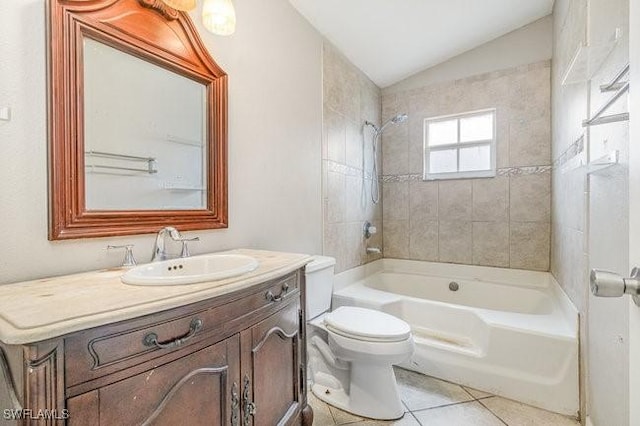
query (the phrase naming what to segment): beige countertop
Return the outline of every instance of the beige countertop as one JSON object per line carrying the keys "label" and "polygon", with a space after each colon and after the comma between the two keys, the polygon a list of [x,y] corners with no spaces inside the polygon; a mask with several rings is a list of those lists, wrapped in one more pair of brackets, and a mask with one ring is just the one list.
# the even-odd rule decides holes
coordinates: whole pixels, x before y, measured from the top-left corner
{"label": "beige countertop", "polygon": [[260,264],[256,270],[239,276],[219,281],[175,286],[139,286],[122,284],[120,278],[128,269],[119,268],[36,280],[0,286],[0,341],[9,344],[25,344],[57,337],[76,331],[120,321],[189,304],[252,286],[296,270],[313,259],[309,255],[244,249],[225,252],[249,255],[257,259]]}

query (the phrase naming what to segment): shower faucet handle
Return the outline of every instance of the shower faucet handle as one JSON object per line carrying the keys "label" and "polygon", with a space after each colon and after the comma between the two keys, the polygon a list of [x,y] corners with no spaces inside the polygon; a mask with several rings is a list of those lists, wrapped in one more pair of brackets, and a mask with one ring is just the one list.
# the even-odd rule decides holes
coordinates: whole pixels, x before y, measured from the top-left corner
{"label": "shower faucet handle", "polygon": [[368,221],[367,220],[364,224],[364,228],[363,229],[365,238],[368,239],[372,237],[372,235],[376,234],[377,232],[377,228]]}

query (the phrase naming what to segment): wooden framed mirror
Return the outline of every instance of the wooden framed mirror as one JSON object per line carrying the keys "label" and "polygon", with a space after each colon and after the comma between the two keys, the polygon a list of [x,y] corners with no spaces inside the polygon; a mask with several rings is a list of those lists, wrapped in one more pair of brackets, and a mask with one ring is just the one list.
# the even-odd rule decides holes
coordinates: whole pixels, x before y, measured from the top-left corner
{"label": "wooden framed mirror", "polygon": [[151,233],[169,224],[183,230],[227,228],[227,76],[208,53],[188,15],[170,8],[159,0],[48,0],[49,42],[49,134],[50,214],[49,240]]}

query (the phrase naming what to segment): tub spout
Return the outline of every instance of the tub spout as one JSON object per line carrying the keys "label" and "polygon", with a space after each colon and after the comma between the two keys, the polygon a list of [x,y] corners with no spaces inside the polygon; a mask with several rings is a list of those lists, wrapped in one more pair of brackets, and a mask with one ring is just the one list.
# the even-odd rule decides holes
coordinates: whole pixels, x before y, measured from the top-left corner
{"label": "tub spout", "polygon": [[382,252],[380,248],[376,247],[367,247],[366,250],[367,254],[381,254]]}

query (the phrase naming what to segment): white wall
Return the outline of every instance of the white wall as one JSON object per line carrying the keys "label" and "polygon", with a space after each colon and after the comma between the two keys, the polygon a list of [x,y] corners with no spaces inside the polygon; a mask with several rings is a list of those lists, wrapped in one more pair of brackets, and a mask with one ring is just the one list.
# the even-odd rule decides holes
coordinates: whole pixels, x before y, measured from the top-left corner
{"label": "white wall", "polygon": [[418,73],[384,89],[384,94],[387,95],[392,93],[414,89],[437,83],[461,79],[475,75],[537,62],[550,59],[552,55],[552,17],[549,15],[521,28],[430,68]]}
{"label": "white wall", "polygon": [[[226,38],[204,32],[197,9],[192,15],[208,48],[229,77],[229,226],[227,230],[192,232],[203,240],[192,245],[192,252],[199,253],[237,247],[254,247],[312,253],[322,251],[321,179],[321,137],[322,119],[321,36],[284,0],[244,0],[235,2],[238,24],[236,34]],[[55,242],[47,241],[47,174],[45,13],[44,0],[1,0],[0,7],[0,105],[12,107],[12,120],[0,124],[0,283],[4,283],[119,265],[121,253],[107,253],[104,249],[107,244],[134,243],[139,262],[149,261],[154,240],[152,235]]]}

